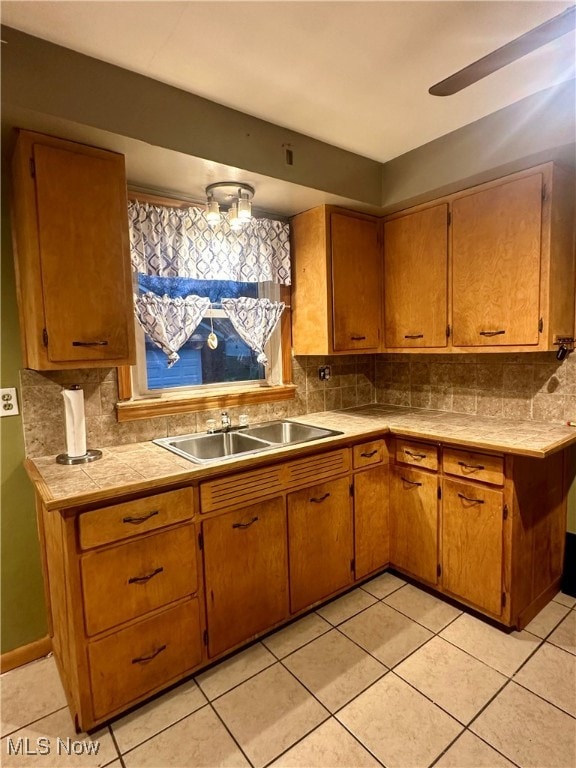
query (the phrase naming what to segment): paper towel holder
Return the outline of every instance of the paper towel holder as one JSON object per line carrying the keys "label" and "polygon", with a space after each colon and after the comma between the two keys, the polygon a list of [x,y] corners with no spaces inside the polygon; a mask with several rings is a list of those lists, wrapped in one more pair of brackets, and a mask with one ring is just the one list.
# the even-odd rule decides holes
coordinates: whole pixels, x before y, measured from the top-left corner
{"label": "paper towel holder", "polygon": [[82,464],[94,461],[102,458],[102,451],[95,449],[88,449],[84,456],[72,457],[65,453],[57,455],[56,462],[60,464],[69,465]]}
{"label": "paper towel holder", "polygon": [[[67,453],[64,453],[57,455],[56,460],[57,463],[65,465],[74,465],[88,463],[102,458],[102,451],[95,449],[86,449],[86,452],[82,455],[71,456]],[[68,388],[71,390],[79,390],[82,388],[78,385],[73,385]],[[83,439],[84,445],[85,448],[85,438],[84,441]],[[69,450],[69,445],[66,446]]]}

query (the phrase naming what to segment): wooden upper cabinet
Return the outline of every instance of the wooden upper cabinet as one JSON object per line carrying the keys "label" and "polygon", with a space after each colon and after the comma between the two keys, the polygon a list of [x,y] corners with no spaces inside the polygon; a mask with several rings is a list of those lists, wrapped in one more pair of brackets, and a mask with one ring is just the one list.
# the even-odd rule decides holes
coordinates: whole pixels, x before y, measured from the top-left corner
{"label": "wooden upper cabinet", "polygon": [[298,214],[292,221],[293,261],[293,345],[295,354],[323,354],[353,352],[375,352],[379,348],[381,335],[382,302],[381,289],[381,259],[378,234],[378,219],[326,205]]}
{"label": "wooden upper cabinet", "polygon": [[18,137],[13,167],[13,229],[24,363],[25,367],[41,370],[81,367],[111,366],[135,363],[134,325],[128,231],[124,157],[118,154],[21,130]]}
{"label": "wooden upper cabinet", "polygon": [[448,203],[435,206],[387,220],[384,224],[384,291],[385,343],[387,348],[418,348],[445,347],[447,343],[448,308],[447,303],[448,257]]}
{"label": "wooden upper cabinet", "polygon": [[542,195],[543,181],[541,174],[536,174],[457,199],[453,203],[452,241],[453,247],[453,314],[454,346],[496,346],[537,345],[539,340]]}

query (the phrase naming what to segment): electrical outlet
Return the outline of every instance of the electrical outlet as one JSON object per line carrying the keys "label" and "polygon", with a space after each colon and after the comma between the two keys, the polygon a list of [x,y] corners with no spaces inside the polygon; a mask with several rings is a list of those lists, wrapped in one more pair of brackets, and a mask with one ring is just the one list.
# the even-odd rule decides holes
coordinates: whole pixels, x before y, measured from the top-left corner
{"label": "electrical outlet", "polygon": [[324,381],[328,381],[330,378],[331,374],[331,370],[330,366],[326,365],[327,366],[320,366],[318,370],[319,380]]}
{"label": "electrical outlet", "polygon": [[2,388],[0,391],[0,416],[18,415],[19,413],[18,402],[16,388]]}

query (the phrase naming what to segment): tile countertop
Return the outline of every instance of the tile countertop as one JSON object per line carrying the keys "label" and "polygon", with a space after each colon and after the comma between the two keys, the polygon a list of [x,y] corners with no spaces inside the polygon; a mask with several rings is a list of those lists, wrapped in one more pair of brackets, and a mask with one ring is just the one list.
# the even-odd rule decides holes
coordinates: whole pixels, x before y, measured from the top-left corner
{"label": "tile countertop", "polygon": [[149,490],[157,491],[235,471],[240,471],[260,466],[276,458],[292,459],[322,449],[336,448],[362,438],[368,439],[389,432],[395,435],[488,451],[542,458],[576,443],[576,428],[540,422],[511,420],[404,407],[373,404],[345,410],[308,414],[291,420],[339,430],[342,435],[270,450],[252,456],[203,465],[195,464],[151,442],[147,442],[104,448],[102,459],[89,464],[70,466],[56,464],[54,456],[26,460],[25,466],[42,501],[48,509],[70,509],[96,502],[115,501],[118,496]]}

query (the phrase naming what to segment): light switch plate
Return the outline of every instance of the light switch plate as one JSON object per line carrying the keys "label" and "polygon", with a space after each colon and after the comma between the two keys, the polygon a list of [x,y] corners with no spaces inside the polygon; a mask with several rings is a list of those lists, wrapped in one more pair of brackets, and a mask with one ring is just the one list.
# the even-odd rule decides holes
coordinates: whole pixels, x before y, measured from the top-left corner
{"label": "light switch plate", "polygon": [[16,388],[0,388],[0,417],[18,415],[19,413],[17,394]]}

